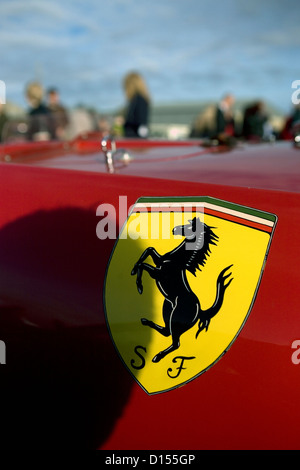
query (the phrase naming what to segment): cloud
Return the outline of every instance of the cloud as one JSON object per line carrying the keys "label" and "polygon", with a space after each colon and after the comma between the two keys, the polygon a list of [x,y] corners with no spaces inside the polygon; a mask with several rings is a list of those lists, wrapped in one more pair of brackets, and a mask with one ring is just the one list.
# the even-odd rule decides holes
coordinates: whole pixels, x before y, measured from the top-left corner
{"label": "cloud", "polygon": [[300,46],[300,30],[299,25],[295,26],[296,27],[289,28],[289,33],[287,34],[286,30],[280,29],[271,30],[261,35],[261,41],[265,44],[275,47],[279,46],[280,47],[295,47]]}
{"label": "cloud", "polygon": [[54,1],[54,2],[35,0],[2,0],[1,4],[1,8],[2,18],[10,19],[12,20],[17,17],[20,17],[27,13],[36,14],[40,16],[40,14],[49,16],[55,19],[63,19],[65,15],[65,11],[60,4]]}
{"label": "cloud", "polygon": [[[287,0],[283,3],[278,0],[227,0],[222,1],[198,0],[139,0],[102,0],[66,0],[62,3],[57,0],[1,0],[0,41],[2,46],[1,71],[14,100],[23,100],[21,93],[25,82],[32,78],[38,78],[61,89],[67,102],[73,104],[84,99],[93,105],[117,107],[123,102],[121,83],[123,75],[130,69],[138,69],[146,76],[155,101],[167,101],[192,99],[193,95],[199,99],[205,94],[219,98],[223,88],[228,89],[231,83],[235,85],[237,93],[259,89],[268,89],[268,80],[278,84],[290,80],[291,75],[297,73],[296,68],[300,39],[297,13],[300,9],[294,0]],[[281,73],[273,73],[277,68]]]}

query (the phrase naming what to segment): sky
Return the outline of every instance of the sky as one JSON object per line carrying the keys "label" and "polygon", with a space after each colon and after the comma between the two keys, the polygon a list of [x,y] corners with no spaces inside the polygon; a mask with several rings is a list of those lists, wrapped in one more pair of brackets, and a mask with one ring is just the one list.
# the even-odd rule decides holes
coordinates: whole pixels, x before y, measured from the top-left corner
{"label": "sky", "polygon": [[24,92],[26,84],[33,80],[40,80],[45,87],[58,86],[63,103],[71,107],[81,103],[102,110],[113,110],[124,105],[125,99],[122,84],[123,77],[128,71],[137,70],[143,75],[148,85],[153,102],[157,104],[196,102],[219,99],[224,93],[231,92],[239,99],[265,99],[286,113],[291,109],[292,82],[300,79],[300,0],[81,0],[0,0],[0,33],[1,55],[0,78],[6,84],[6,100],[27,107]]}

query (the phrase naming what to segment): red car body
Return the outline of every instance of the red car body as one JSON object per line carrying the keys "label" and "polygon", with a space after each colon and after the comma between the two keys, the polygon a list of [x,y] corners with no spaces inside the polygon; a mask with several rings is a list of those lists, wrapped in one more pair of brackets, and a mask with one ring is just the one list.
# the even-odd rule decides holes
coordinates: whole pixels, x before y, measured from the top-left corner
{"label": "red car body", "polygon": [[[127,149],[114,155],[113,172],[108,173],[99,138],[92,136],[68,143],[54,142],[3,145],[0,150],[0,184],[1,200],[0,223],[0,339],[5,344],[6,362],[0,367],[2,415],[0,448],[50,449],[146,449],[150,450],[241,449],[299,449],[300,406],[299,401],[300,345],[299,294],[300,237],[300,151],[289,142],[270,144],[241,144],[234,148],[201,146],[200,142],[117,141],[117,149]],[[116,241],[109,239],[100,240],[96,235],[98,205],[108,203],[115,207],[118,229],[125,220],[119,220],[119,195],[126,196],[128,208],[141,197],[208,196],[276,214],[277,223],[260,286],[248,319],[232,347],[210,370],[181,387],[165,393],[148,395],[127,371],[116,351],[107,328],[103,303],[103,289],[107,266]]]}

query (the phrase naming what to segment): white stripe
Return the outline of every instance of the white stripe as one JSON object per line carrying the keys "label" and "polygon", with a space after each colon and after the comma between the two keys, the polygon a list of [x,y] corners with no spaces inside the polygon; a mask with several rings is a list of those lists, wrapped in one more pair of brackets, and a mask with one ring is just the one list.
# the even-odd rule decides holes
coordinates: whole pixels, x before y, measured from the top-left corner
{"label": "white stripe", "polygon": [[171,210],[175,208],[182,207],[196,207],[199,211],[199,212],[203,213],[205,208],[207,208],[238,217],[247,220],[273,227],[274,222],[269,220],[248,214],[243,213],[235,210],[229,209],[225,207],[214,205],[210,203],[196,202],[184,202],[180,203],[176,203],[140,203],[136,204],[135,209],[142,208],[151,208],[151,207],[155,208],[159,207],[164,208],[169,208],[171,212]]}

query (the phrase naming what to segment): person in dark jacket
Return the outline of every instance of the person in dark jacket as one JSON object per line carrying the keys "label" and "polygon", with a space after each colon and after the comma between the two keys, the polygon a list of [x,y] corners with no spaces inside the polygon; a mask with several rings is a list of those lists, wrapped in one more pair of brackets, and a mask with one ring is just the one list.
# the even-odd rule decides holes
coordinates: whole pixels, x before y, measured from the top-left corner
{"label": "person in dark jacket", "polygon": [[55,130],[53,120],[49,108],[45,105],[43,101],[43,97],[44,93],[42,85],[38,82],[32,82],[27,85],[26,90],[26,97],[30,107],[28,114],[28,138],[35,141],[55,139]]}
{"label": "person in dark jacket", "polygon": [[196,118],[192,126],[190,137],[206,138],[211,139],[215,139],[222,143],[235,143],[236,129],[234,117],[233,106],[236,98],[231,94],[226,94],[217,105],[213,104],[207,106]]}
{"label": "person in dark jacket", "polygon": [[242,136],[247,140],[255,141],[259,141],[263,139],[264,135],[264,129],[267,122],[268,118],[264,109],[264,103],[261,101],[257,101],[251,105],[246,108],[244,114],[243,127]]}
{"label": "person in dark jacket", "polygon": [[60,101],[60,96],[59,92],[57,88],[52,87],[48,89],[47,93],[48,103],[48,107],[51,113],[55,130],[55,134],[56,138],[61,140],[66,138],[66,128],[69,123],[69,119],[67,111]]}
{"label": "person in dark jacket", "polygon": [[150,100],[150,96],[145,82],[141,75],[135,72],[131,72],[125,76],[123,84],[128,103],[125,115],[124,128],[124,133],[125,137],[130,137],[147,138],[149,134],[149,122]]}

